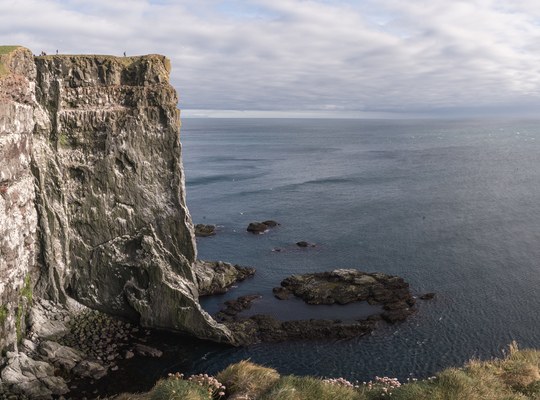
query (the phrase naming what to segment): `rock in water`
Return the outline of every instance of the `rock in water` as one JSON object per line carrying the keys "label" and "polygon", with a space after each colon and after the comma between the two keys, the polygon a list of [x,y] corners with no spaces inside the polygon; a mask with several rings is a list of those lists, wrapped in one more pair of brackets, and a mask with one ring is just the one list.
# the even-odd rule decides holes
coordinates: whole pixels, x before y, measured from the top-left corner
{"label": "rock in water", "polygon": [[198,237],[205,237],[212,236],[216,234],[216,225],[198,224],[196,225],[195,226],[195,235]]}
{"label": "rock in water", "polygon": [[259,222],[253,222],[249,224],[246,230],[249,232],[256,234],[261,234],[267,231],[271,228],[275,227],[279,225],[280,224],[275,221],[271,220],[265,220],[267,221]]}
{"label": "rock in water", "polygon": [[339,269],[334,271],[290,276],[281,282],[281,287],[274,289],[274,293],[278,293],[280,298],[286,297],[288,291],[301,298],[308,304],[346,304],[359,301],[366,301],[372,304],[382,304],[385,311],[380,315],[389,322],[401,321],[414,312],[413,308],[415,301],[409,289],[409,285],[400,277],[379,273],[368,273],[353,269]]}
{"label": "rock in water", "polygon": [[273,228],[271,227],[275,227],[281,224],[279,224],[279,223],[273,220],[266,220],[261,223],[267,226]]}
{"label": "rock in water", "polygon": [[226,308],[222,309],[216,316],[219,320],[224,321],[244,344],[269,341],[324,339],[341,339],[364,335],[373,331],[379,320],[383,319],[390,323],[403,321],[414,312],[414,299],[409,290],[409,285],[402,278],[381,273],[367,273],[352,269],[340,269],[329,272],[317,273],[290,276],[281,282],[281,286],[273,289],[274,297],[286,301],[292,293],[309,304],[344,304],[361,301],[367,301],[371,304],[380,304],[384,307],[382,313],[372,315],[366,318],[347,321],[327,319],[280,321],[269,315],[256,315],[244,317],[241,312],[250,307],[253,300],[249,298],[240,298],[226,302]]}
{"label": "rock in water", "polygon": [[249,224],[246,230],[249,232],[256,234],[260,234],[265,232],[268,231],[269,227],[266,225],[262,223],[258,222],[253,222]]}
{"label": "rock in water", "polygon": [[194,269],[198,284],[199,294],[201,296],[220,294],[226,293],[231,286],[235,283],[243,280],[254,275],[256,269],[248,267],[243,267],[238,265],[234,265],[220,261],[213,262],[198,260],[194,263]]}

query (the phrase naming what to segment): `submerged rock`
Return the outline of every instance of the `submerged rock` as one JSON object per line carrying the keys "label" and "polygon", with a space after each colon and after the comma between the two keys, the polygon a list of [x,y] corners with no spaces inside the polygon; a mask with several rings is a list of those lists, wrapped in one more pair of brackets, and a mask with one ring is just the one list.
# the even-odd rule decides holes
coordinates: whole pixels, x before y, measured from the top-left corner
{"label": "submerged rock", "polygon": [[436,294],[437,293],[429,292],[430,293],[426,293],[418,297],[422,300],[431,300],[435,298]]}
{"label": "submerged rock", "polygon": [[244,267],[227,263],[220,261],[213,262],[209,261],[197,260],[194,264],[194,270],[198,284],[199,294],[201,296],[220,294],[226,293],[234,283],[245,280],[245,279],[254,275],[256,269],[249,267]]}
{"label": "submerged rock", "polygon": [[198,237],[205,237],[212,236],[216,234],[216,227],[215,225],[203,224],[196,224],[195,227],[195,235]]}
{"label": "submerged rock", "polygon": [[280,321],[273,317],[268,315],[256,315],[246,319],[228,323],[227,326],[246,344],[250,344],[260,342],[277,342],[294,340],[344,339],[366,335],[373,331],[376,325],[375,321],[368,320],[350,321],[346,322],[339,320],[315,319],[287,321]]}
{"label": "submerged rock", "polygon": [[296,243],[297,246],[303,248],[311,247],[315,247],[316,245],[312,243],[305,241],[300,241]]}
{"label": "submerged rock", "polygon": [[281,300],[284,300],[288,299],[291,294],[292,293],[288,290],[282,287],[276,287],[272,289],[275,297]]}
{"label": "submerged rock", "polygon": [[261,298],[261,296],[253,294],[254,295],[247,295],[239,297],[233,300],[229,300],[225,302],[225,307],[216,314],[216,319],[223,322],[236,320],[238,314],[245,310],[250,309],[254,301]]}

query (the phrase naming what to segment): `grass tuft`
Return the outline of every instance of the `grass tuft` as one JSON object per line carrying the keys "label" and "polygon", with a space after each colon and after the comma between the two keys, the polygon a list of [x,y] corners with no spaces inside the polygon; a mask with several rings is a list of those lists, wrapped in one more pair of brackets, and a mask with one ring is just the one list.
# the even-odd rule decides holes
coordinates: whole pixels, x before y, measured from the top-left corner
{"label": "grass tuft", "polygon": [[207,389],[206,389],[191,382],[180,379],[164,379],[159,381],[150,393],[149,400],[211,400],[212,398]]}
{"label": "grass tuft", "polygon": [[315,399],[320,400],[362,400],[367,399],[360,392],[352,388],[336,385],[329,384],[324,382],[320,379],[309,377],[286,376],[281,378],[277,384],[273,386],[270,390],[261,397],[261,400],[311,400]]}
{"label": "grass tuft", "polygon": [[228,394],[243,394],[252,398],[264,392],[272,385],[279,380],[279,375],[276,370],[257,365],[245,360],[235,364],[231,365],[217,375],[217,379],[226,386]]}

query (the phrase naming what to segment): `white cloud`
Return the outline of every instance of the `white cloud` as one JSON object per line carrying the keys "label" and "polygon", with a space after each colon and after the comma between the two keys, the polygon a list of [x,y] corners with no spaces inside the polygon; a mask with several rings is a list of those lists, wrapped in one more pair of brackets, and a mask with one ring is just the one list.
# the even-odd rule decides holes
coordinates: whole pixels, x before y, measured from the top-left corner
{"label": "white cloud", "polygon": [[281,0],[232,1],[143,0],[95,1],[71,0],[4,0],[0,5],[0,35],[3,43],[21,43],[36,52],[90,53],[131,54],[164,53],[173,61],[172,81],[181,94],[181,107],[194,109],[318,111],[325,114],[334,110],[349,115],[356,112],[441,112],[445,110],[506,110],[533,109],[540,104],[540,4],[532,0],[520,0],[509,3],[489,0],[452,1],[444,0],[409,0],[323,1]]}

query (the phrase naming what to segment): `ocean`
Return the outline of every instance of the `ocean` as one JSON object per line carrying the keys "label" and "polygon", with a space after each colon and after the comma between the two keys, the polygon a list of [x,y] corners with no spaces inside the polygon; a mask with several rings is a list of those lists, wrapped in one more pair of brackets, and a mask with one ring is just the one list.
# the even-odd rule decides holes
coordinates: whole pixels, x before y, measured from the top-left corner
{"label": "ocean", "polygon": [[[244,282],[225,295],[202,299],[203,308],[214,314],[226,300],[247,294],[259,294],[264,297],[253,306],[253,311],[269,313],[284,318],[345,317],[362,312],[362,308],[329,306],[322,309],[299,302],[285,303],[273,298],[272,289],[290,274],[354,268],[369,272],[378,271],[403,277],[416,295],[435,291],[435,300],[418,302],[418,312],[402,324],[380,326],[372,335],[348,340],[260,344],[244,348],[232,348],[163,334],[158,340],[167,344],[164,357],[141,366],[149,383],[171,371],[216,373],[231,363],[246,359],[277,369],[281,374],[312,375],[363,381],[379,376],[427,378],[445,367],[459,366],[471,358],[485,359],[503,355],[505,347],[515,339],[521,348],[540,346],[540,122],[520,120],[367,120],[283,119],[184,119],[181,134],[188,204],[194,223],[217,224],[217,236],[197,239],[199,259],[220,260],[257,268],[255,277]],[[249,222],[273,219],[282,224],[263,235],[253,235],[245,231]],[[315,248],[300,249],[294,244],[302,240],[317,244]]]}

